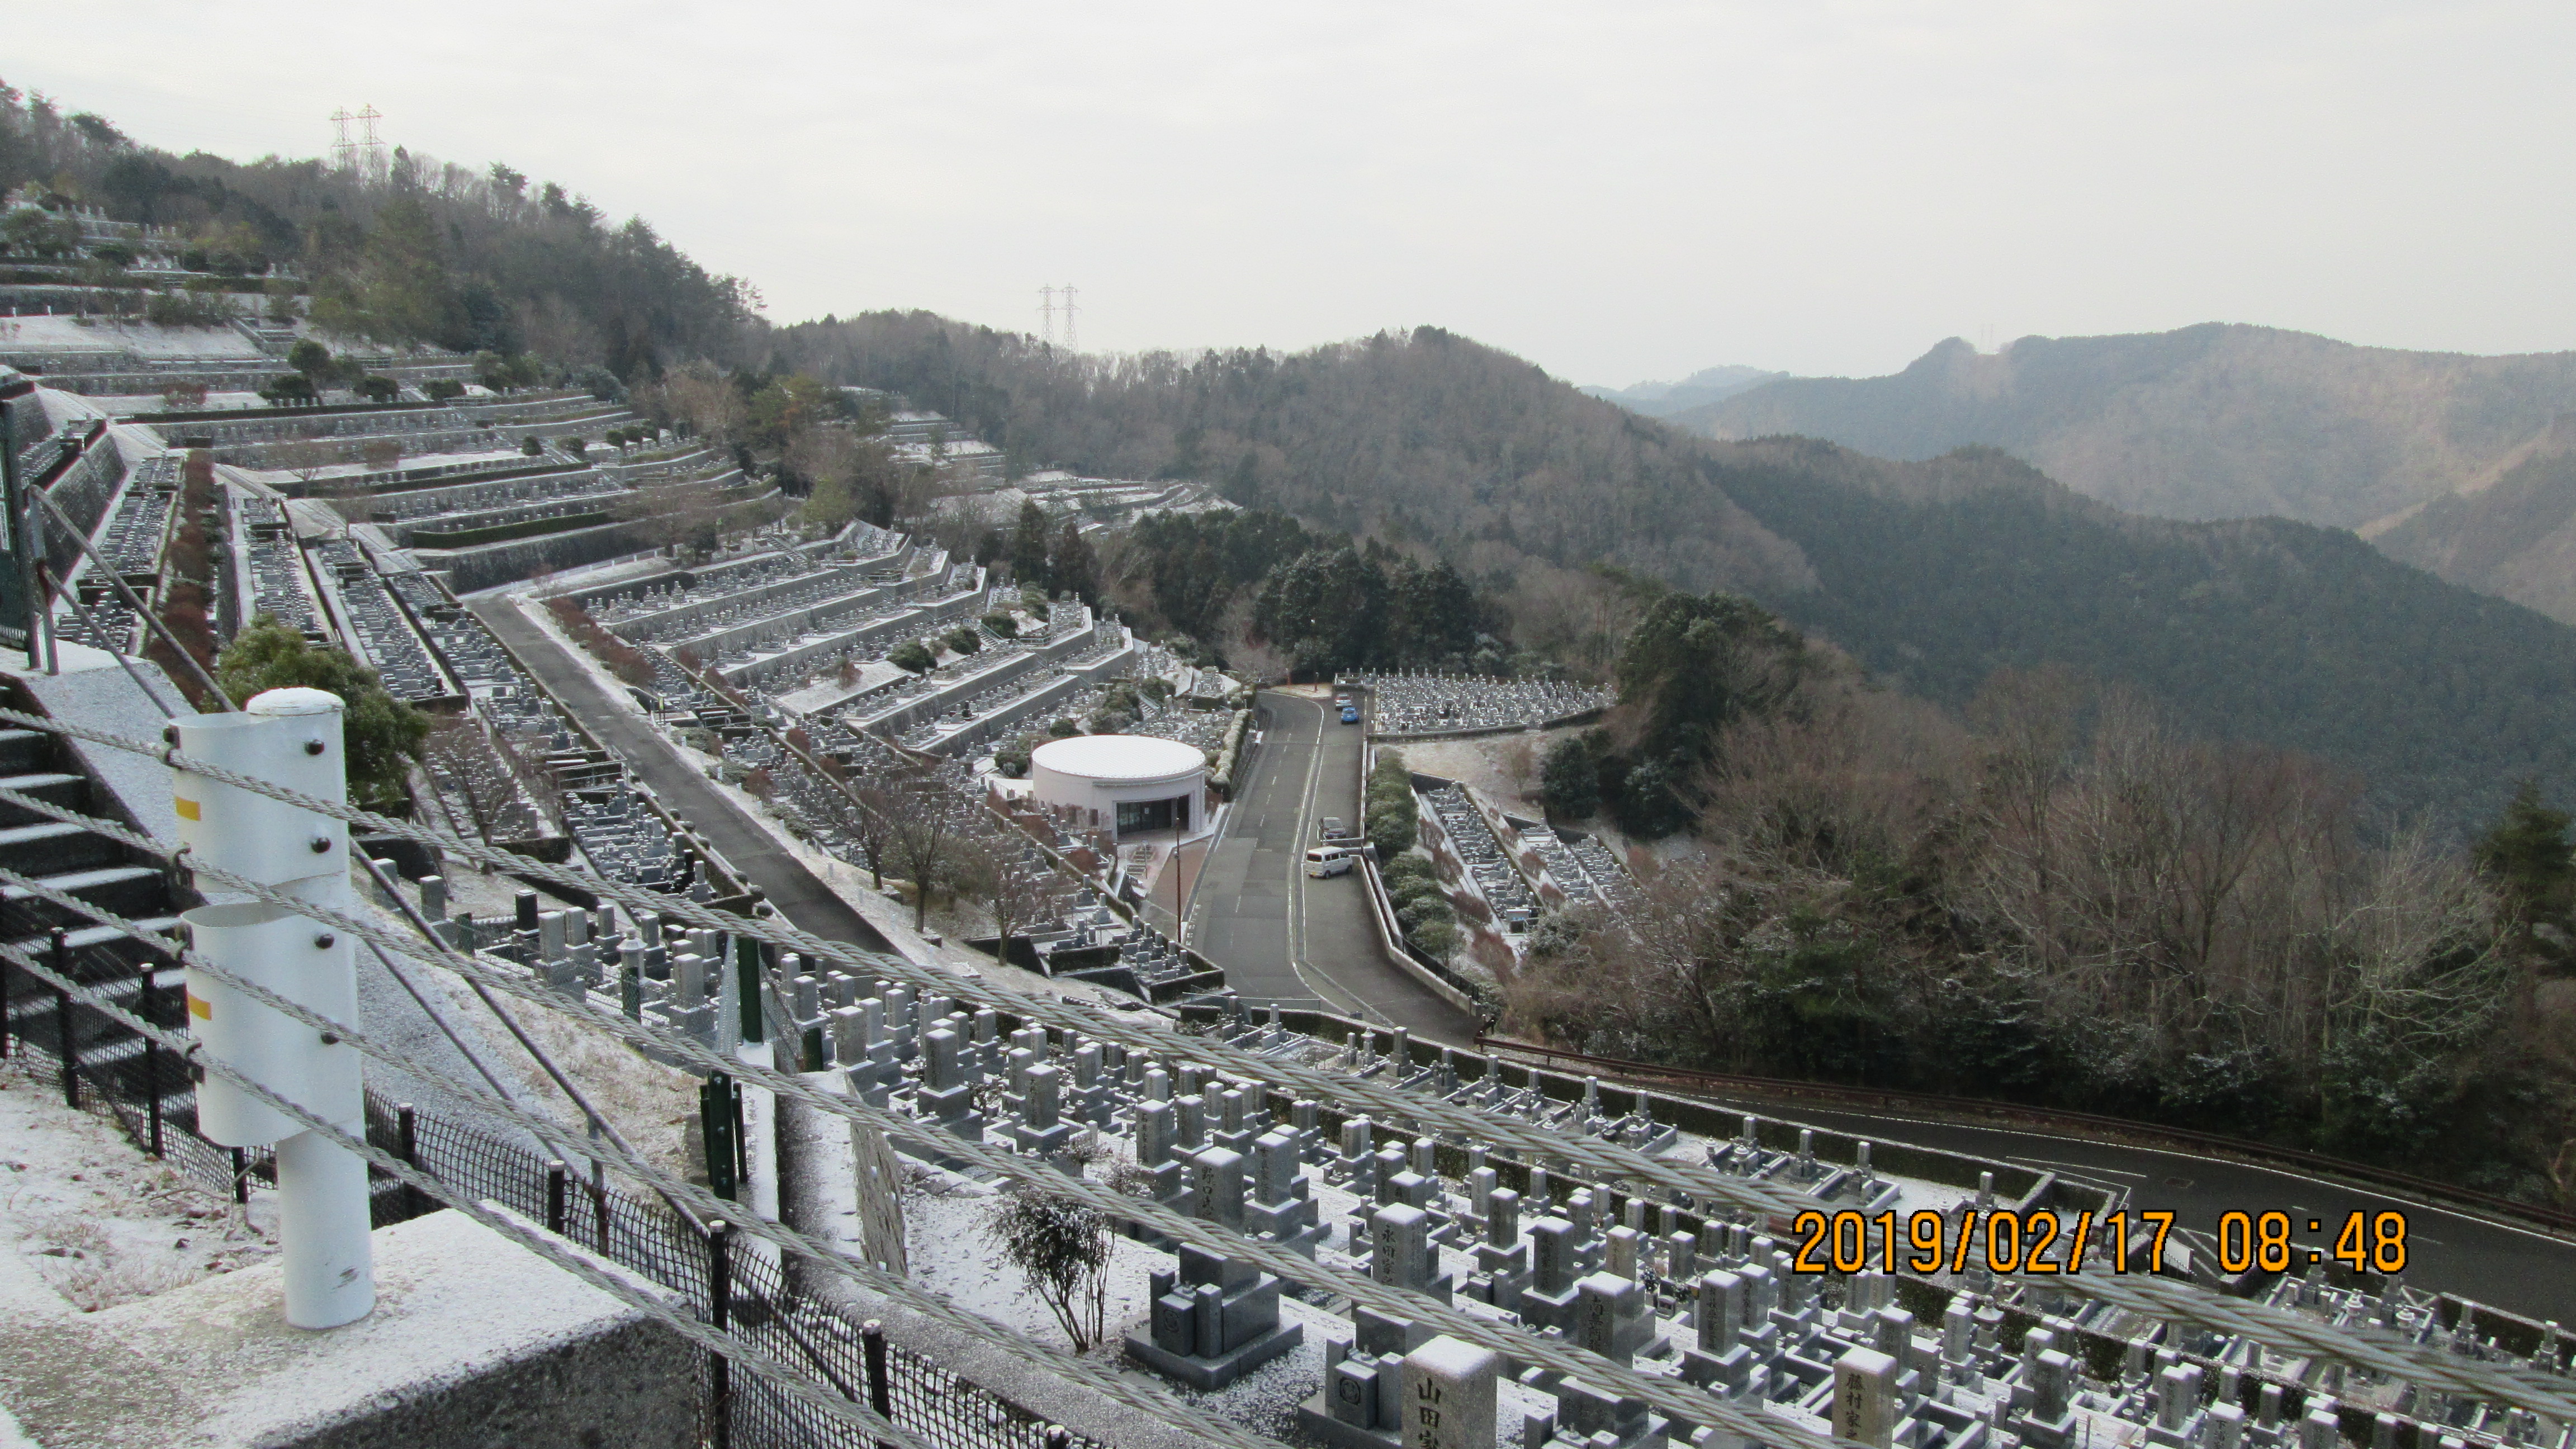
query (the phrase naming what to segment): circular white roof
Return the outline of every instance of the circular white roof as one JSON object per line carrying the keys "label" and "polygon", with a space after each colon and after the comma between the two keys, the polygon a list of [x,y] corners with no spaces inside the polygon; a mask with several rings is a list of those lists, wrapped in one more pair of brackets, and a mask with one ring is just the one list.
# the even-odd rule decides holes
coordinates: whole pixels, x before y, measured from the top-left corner
{"label": "circular white roof", "polygon": [[1032,751],[1032,763],[1062,775],[1084,778],[1105,784],[1158,781],[1205,769],[1205,757],[1200,749],[1179,742],[1140,736],[1112,734],[1076,736],[1051,741]]}

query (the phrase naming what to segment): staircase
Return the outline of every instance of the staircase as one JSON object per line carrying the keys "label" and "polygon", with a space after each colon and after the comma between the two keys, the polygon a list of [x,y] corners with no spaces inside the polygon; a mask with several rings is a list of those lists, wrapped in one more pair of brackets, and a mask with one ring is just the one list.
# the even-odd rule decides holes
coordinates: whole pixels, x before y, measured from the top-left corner
{"label": "staircase", "polygon": [[[74,1006],[65,1021],[63,1002],[51,988],[12,966],[6,970],[6,1022],[12,1054],[31,1044],[45,1057],[77,1061],[77,1098],[109,1100],[141,1140],[148,1135],[149,1105],[158,1096],[163,1126],[194,1126],[193,1090],[188,1071],[165,1052],[151,1052],[130,1028],[96,1010]],[[13,803],[0,802],[0,865],[166,936],[178,930],[177,913],[191,904],[166,864],[78,826],[53,820]],[[185,1020],[183,971],[141,942],[15,885],[0,887],[0,936],[84,985],[106,986],[108,999],[158,1025],[174,1027]],[[16,728],[0,729],[0,786],[84,814],[112,817],[118,812],[57,735]],[[13,687],[4,698],[15,709],[37,713],[34,703]]]}
{"label": "staircase", "polygon": [[[54,1065],[68,1056],[79,1067],[66,1100],[89,1108],[105,1102],[140,1147],[156,1148],[210,1185],[246,1172],[261,1182],[274,1182],[274,1161],[264,1147],[233,1157],[195,1137],[194,1069],[167,1050],[152,1048],[126,1024],[86,1005],[65,1006],[53,989],[13,965],[0,964],[8,1053],[47,1061],[44,1075],[63,1082]],[[200,901],[167,863],[85,829],[0,800],[0,865],[168,938],[180,934],[179,913]],[[84,986],[105,987],[108,1000],[167,1030],[186,1023],[184,970],[152,947],[17,885],[0,886],[0,936]],[[0,727],[0,787],[86,815],[116,819],[115,804],[58,735]],[[370,1168],[374,1225],[403,1221],[430,1208],[390,1177]],[[375,1145],[398,1150],[403,1140],[395,1110],[371,1095],[367,1102],[368,1137]],[[25,713],[47,713],[11,681],[0,680],[0,703]]]}

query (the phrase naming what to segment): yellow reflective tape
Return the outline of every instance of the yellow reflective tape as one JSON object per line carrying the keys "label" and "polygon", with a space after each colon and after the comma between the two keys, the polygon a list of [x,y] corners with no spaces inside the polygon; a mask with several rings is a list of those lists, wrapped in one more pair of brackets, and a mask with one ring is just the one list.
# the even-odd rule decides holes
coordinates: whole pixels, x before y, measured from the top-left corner
{"label": "yellow reflective tape", "polygon": [[199,821],[201,817],[201,810],[198,802],[184,798],[174,797],[174,805],[176,813],[179,817],[191,821]]}
{"label": "yellow reflective tape", "polygon": [[202,1019],[210,1020],[212,1015],[212,1007],[210,1002],[189,992],[186,996],[186,1005],[188,1013],[192,1016]]}

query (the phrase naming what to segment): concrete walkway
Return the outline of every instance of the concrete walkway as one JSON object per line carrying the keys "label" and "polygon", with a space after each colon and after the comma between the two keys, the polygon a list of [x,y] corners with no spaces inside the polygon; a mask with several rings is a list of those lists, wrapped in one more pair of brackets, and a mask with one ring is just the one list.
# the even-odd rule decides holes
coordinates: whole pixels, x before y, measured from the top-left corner
{"label": "concrete walkway", "polygon": [[544,687],[604,745],[625,760],[673,811],[703,836],[748,884],[756,885],[791,924],[819,936],[874,951],[895,951],[887,937],[719,790],[650,723],[609,696],[597,679],[507,597],[488,595],[473,598],[468,606],[542,683]]}

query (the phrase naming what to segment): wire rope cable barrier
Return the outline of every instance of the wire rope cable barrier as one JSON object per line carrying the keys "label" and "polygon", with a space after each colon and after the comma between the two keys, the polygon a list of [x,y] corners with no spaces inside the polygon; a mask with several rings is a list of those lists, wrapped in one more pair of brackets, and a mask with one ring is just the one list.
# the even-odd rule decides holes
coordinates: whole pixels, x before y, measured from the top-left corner
{"label": "wire rope cable barrier", "polygon": [[[2464,1364],[2385,1331],[2340,1329],[2304,1321],[2276,1309],[2222,1298],[2187,1284],[2100,1278],[2081,1290],[2087,1296],[2158,1317],[2240,1334],[2291,1352],[2332,1359],[2567,1419],[2571,1402],[2559,1385],[2534,1373]],[[1538,1139],[1538,1150],[1664,1182],[1735,1204],[1775,1213],[1804,1200],[1586,1139],[1570,1139],[1467,1112],[1443,1101],[1354,1083],[1181,1035],[1121,1022],[1103,1034],[1127,1036],[1252,1077],[1304,1075],[1332,1095],[1376,1100],[1398,1115],[1413,1115],[1502,1138]],[[1283,1252],[1210,1233],[1193,1220],[1079,1183],[1069,1192],[1059,1176],[1053,1189],[1133,1221],[1148,1222],[1175,1237],[1247,1258],[1293,1282],[1332,1279],[1360,1303],[1388,1291],[1334,1270],[1322,1270]],[[731,1063],[693,1042],[673,1042],[607,1013],[541,998],[534,988],[505,978],[495,983],[548,1009],[575,1011],[639,1044],[649,1041],[751,1079],[835,1115],[902,1130],[910,1120],[822,1093],[771,1069]],[[791,929],[726,915],[611,884],[607,894],[719,929],[749,933],[827,960],[884,967],[882,960]],[[530,864],[375,815],[315,801],[247,777],[238,777],[111,735],[99,742],[163,756],[182,767],[391,833],[525,868]],[[1554,1368],[1548,1347],[1428,1303],[1380,1311],[1408,1312],[1459,1336]],[[981,993],[989,1002],[1037,1019],[1055,1018],[1069,1030],[1101,1031],[1103,1022],[977,984],[905,965],[902,975],[971,998]],[[1604,1367],[1563,1369],[1633,1390],[1656,1407],[1699,1423],[1712,1418],[1704,1404],[1670,1403],[1657,1382]],[[961,1154],[1005,1177],[1048,1185],[1011,1154],[968,1144]],[[550,866],[536,873],[596,889],[597,879]],[[82,735],[97,733],[23,715],[29,723]],[[1796,1427],[1775,1420],[1759,1432],[1797,1435]]]}
{"label": "wire rope cable barrier", "polygon": [[[337,1127],[219,1059],[200,1054],[203,1067],[269,1108],[360,1157],[406,1186],[434,1198],[578,1278],[587,1285],[644,1312],[710,1352],[741,1363],[820,1410],[901,1449],[936,1449],[933,1445],[877,1414],[862,1402],[830,1392],[751,1343],[708,1324],[604,1270],[541,1230],[530,1228],[515,1215],[497,1211],[402,1161],[397,1155]],[[98,989],[57,974],[38,962],[32,952],[0,942],[0,955],[46,984],[169,1049],[186,1051],[189,1038],[153,1025],[105,997]],[[236,977],[227,984],[288,1015],[311,1014]],[[307,1024],[328,1024],[313,1015]]]}
{"label": "wire rope cable barrier", "polygon": [[[1433,1097],[1355,1082],[1164,1029],[1112,1021],[849,948],[770,921],[748,920],[477,846],[388,818],[316,800],[149,745],[39,716],[0,710],[0,718],[150,755],[179,768],[403,838],[598,892],[627,905],[762,939],[820,960],[866,967],[1046,1023],[1196,1060],[1247,1079],[1281,1081],[1622,1175],[1644,1179],[1728,1205],[1775,1214],[1802,1201],[1793,1195],[1599,1142],[1474,1113]],[[1327,1284],[1365,1306],[1434,1325],[1440,1331],[1613,1389],[1687,1422],[1709,1424],[1774,1444],[1824,1442],[1812,1430],[1773,1415],[1743,1412],[1567,1346],[1467,1316],[1430,1300],[1211,1227],[1156,1204],[1073,1179],[1006,1152],[959,1140],[942,1148],[1001,1176],[1040,1187],[1186,1242],[1246,1260],[1293,1283]],[[2329,1359],[2570,1421],[2576,1418],[2576,1397],[2537,1372],[2463,1362],[2385,1331],[2323,1325],[2180,1283],[2103,1278],[2074,1291],[2148,1315],[2245,1336],[2293,1354]],[[897,1132],[916,1126],[909,1119],[816,1089],[789,1074],[720,1057],[706,1048],[582,1004],[568,1003],[448,952],[440,963],[551,1010],[574,1014],[637,1045],[648,1044],[739,1076],[830,1114]],[[363,935],[386,936],[365,922],[342,921]],[[266,895],[248,882],[221,881],[230,888]],[[132,839],[141,848],[170,855],[159,843]],[[64,812],[20,800],[60,819]]]}
{"label": "wire rope cable barrier", "polygon": [[[1435,1324],[1448,1334],[1645,1400],[1686,1423],[1712,1425],[1774,1445],[1821,1449],[1838,1442],[1793,1420],[1733,1406],[1667,1379],[1636,1374],[1588,1351],[1464,1314],[1433,1299],[1345,1270],[1323,1268],[1145,1199],[1067,1177],[1041,1162],[959,1140],[941,1146],[998,1174],[1155,1229],[1213,1252],[1248,1258],[1291,1281],[1328,1284],[1366,1307]],[[867,1265],[841,1257],[829,1246],[787,1227],[755,1219],[733,1224],[733,1231],[761,1239],[957,1327],[1027,1356],[1034,1364],[1239,1449],[1258,1449],[1268,1441],[1084,1360],[1061,1354]],[[437,1078],[435,1069],[188,953],[183,958],[258,1003],[318,1030],[333,1031],[363,1054],[405,1072]],[[696,1057],[711,1070],[740,1072],[822,1108],[850,1103],[790,1077],[724,1058],[687,1038],[643,1028],[621,1016],[611,1019],[628,1039]],[[732,1208],[705,1190],[670,1177],[608,1143],[596,1147],[627,1173],[717,1219]],[[566,1151],[581,1141],[568,1130],[448,1076],[445,1083],[470,1102]],[[0,882],[142,936],[139,927],[2,867]],[[367,921],[297,900],[294,907],[304,917],[370,938],[389,936]],[[232,873],[195,867],[211,883],[283,903],[294,898]],[[535,989],[457,957],[444,963],[545,1005]],[[103,833],[143,849],[157,849],[148,839],[98,821]],[[881,1131],[915,1125],[895,1115],[865,1108]],[[0,944],[0,954],[27,967],[25,952]],[[0,789],[0,799],[22,802],[16,792]],[[185,851],[168,856],[186,864]]]}
{"label": "wire rope cable barrier", "polygon": [[[755,1237],[841,1272],[859,1285],[893,1298],[951,1328],[999,1343],[1033,1365],[1108,1393],[1130,1407],[1182,1422],[1235,1449],[1269,1449],[1270,1442],[1192,1408],[1177,1399],[974,1315],[906,1281],[837,1254],[832,1247],[776,1223],[728,1218],[739,1206],[660,1171],[615,1142],[591,1146],[571,1128],[488,1094],[409,1055],[220,967],[130,921],[11,870],[0,868],[0,882],[156,946],[259,1004],[319,1031],[330,1031],[368,1057],[421,1079],[439,1081],[482,1111],[522,1129],[561,1152],[597,1151],[669,1200],[692,1207],[708,1222],[726,1221],[730,1233]],[[161,1031],[89,989],[38,964],[32,952],[0,942],[0,956],[74,999],[148,1036]],[[192,1040],[181,1034],[161,1034],[154,1039],[238,1083],[241,1075],[206,1053],[190,1053]],[[300,909],[309,918],[352,931],[372,930],[368,923],[304,904]],[[218,871],[215,883],[245,891],[265,888]],[[378,1147],[365,1154],[378,1167],[401,1159]],[[411,1171],[394,1174],[410,1187],[421,1187],[421,1178]],[[451,1187],[433,1195],[456,1206],[460,1195]],[[771,1371],[755,1357],[751,1365],[765,1374]],[[262,1089],[254,1095],[271,1102],[275,1095]]]}

